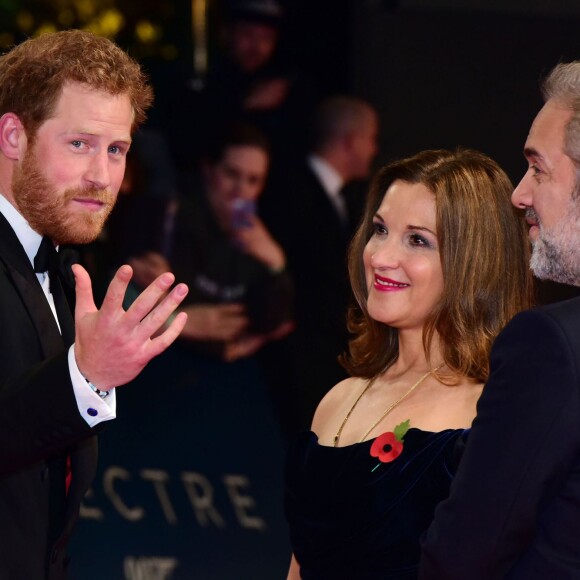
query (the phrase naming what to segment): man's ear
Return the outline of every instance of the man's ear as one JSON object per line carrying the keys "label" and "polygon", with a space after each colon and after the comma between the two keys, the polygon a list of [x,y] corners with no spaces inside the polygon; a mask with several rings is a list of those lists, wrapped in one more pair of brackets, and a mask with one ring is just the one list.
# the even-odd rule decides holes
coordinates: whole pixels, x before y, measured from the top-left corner
{"label": "man's ear", "polygon": [[0,117],[0,150],[6,158],[13,160],[19,160],[26,149],[27,143],[27,139],[26,132],[22,123],[17,115],[9,112]]}

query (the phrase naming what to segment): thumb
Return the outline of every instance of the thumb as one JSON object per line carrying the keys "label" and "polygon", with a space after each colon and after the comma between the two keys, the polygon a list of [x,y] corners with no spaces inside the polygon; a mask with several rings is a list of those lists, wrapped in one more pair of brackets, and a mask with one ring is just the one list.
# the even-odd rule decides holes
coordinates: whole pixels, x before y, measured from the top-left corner
{"label": "thumb", "polygon": [[77,319],[89,312],[93,312],[97,310],[94,302],[92,290],[92,285],[90,277],[87,271],[79,264],[73,264],[72,269],[75,279],[76,304],[75,309],[75,319]]}

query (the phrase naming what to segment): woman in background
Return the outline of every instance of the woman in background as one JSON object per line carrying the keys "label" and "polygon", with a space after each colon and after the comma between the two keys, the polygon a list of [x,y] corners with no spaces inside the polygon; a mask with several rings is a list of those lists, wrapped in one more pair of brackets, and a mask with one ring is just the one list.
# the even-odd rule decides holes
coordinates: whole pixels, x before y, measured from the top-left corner
{"label": "woman in background", "polygon": [[363,219],[350,247],[349,266],[351,281],[358,306],[349,311],[348,326],[354,337],[342,362],[352,376],[334,387],[323,399],[314,415],[312,430],[301,435],[290,448],[287,463],[285,502],[294,554],[289,571],[289,579],[416,579],[420,550],[419,539],[432,520],[435,505],[446,497],[476,410],[476,404],[489,372],[488,357],[492,342],[507,322],[519,311],[531,305],[532,283],[528,268],[529,250],[525,225],[509,201],[513,186],[496,162],[476,151],[461,150],[454,152],[430,150],[383,167],[372,184]]}

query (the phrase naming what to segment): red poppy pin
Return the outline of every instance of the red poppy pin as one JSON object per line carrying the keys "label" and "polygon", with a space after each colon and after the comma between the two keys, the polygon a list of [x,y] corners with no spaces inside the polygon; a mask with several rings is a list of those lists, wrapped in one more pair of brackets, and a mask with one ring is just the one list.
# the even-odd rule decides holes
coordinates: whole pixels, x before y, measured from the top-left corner
{"label": "red poppy pin", "polygon": [[407,432],[410,426],[410,420],[406,420],[395,427],[393,431],[384,433],[376,438],[370,449],[370,456],[378,458],[381,463],[377,464],[371,471],[373,472],[383,463],[387,463],[391,462],[401,454],[403,449],[403,439]]}

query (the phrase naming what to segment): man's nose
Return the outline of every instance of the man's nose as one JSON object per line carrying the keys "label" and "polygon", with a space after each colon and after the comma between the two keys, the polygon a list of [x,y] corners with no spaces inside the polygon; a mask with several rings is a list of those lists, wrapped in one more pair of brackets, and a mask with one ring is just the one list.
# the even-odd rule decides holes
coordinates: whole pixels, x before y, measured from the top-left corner
{"label": "man's nose", "polygon": [[110,173],[108,153],[105,152],[96,154],[91,160],[88,168],[85,174],[85,180],[89,182],[94,187],[100,189],[106,189],[110,184]]}
{"label": "man's nose", "polygon": [[514,190],[511,197],[511,201],[514,206],[518,208],[523,208],[533,206],[533,201],[532,188],[530,182],[531,177],[527,171]]}

